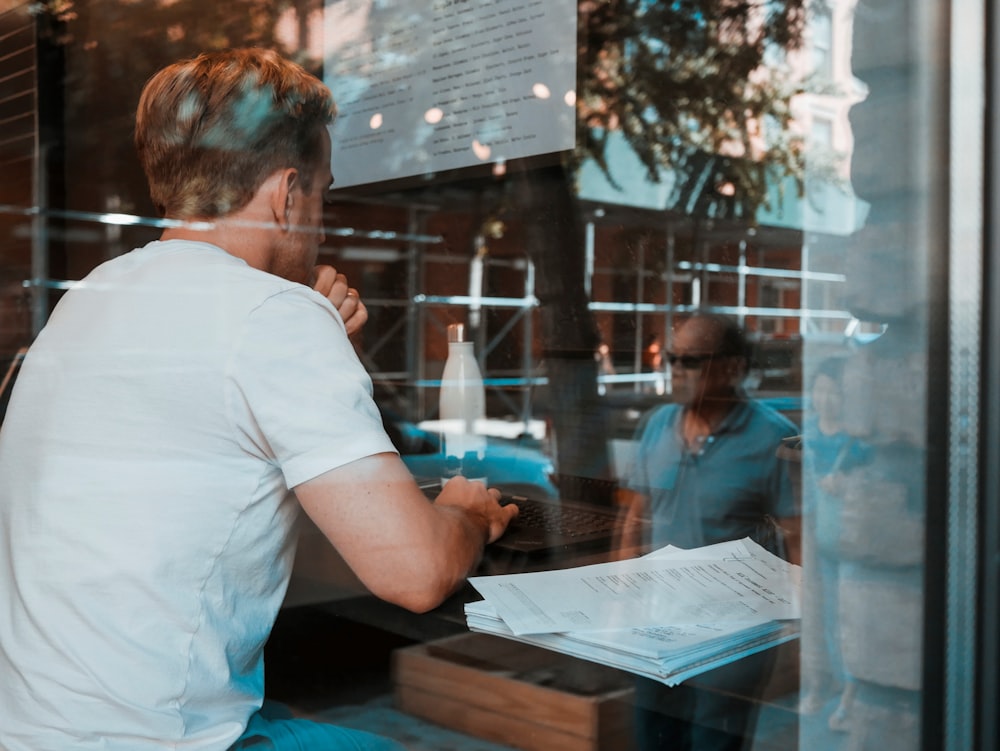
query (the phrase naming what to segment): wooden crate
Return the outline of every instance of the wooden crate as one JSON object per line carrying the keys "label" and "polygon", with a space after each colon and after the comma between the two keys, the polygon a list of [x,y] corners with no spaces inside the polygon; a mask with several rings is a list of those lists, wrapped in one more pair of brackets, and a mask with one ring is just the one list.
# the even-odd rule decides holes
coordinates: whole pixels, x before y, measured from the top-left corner
{"label": "wooden crate", "polygon": [[393,655],[395,701],[400,710],[472,736],[530,751],[605,751],[627,748],[631,742],[632,680],[621,672],[533,646],[485,634],[465,634],[398,650]]}

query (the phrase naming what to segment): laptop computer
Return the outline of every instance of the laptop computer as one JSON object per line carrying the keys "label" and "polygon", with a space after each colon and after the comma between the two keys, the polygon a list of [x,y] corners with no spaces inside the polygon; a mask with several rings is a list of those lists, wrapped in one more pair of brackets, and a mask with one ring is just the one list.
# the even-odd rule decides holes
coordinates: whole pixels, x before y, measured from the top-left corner
{"label": "laptop computer", "polygon": [[534,555],[544,555],[558,551],[590,549],[605,549],[610,550],[616,530],[621,521],[619,512],[609,507],[566,500],[553,500],[512,495],[501,497],[501,504],[515,503],[519,508],[519,513],[502,536],[489,547],[496,549]]}
{"label": "laptop computer", "polygon": [[[519,514],[508,527],[505,534],[488,546],[487,552],[499,552],[543,557],[557,553],[588,550],[610,550],[617,530],[623,519],[623,512],[610,507],[575,501],[534,497],[511,493],[501,497],[501,505],[513,503],[519,507]],[[439,480],[418,479],[418,483],[428,497],[434,498],[442,486]]]}

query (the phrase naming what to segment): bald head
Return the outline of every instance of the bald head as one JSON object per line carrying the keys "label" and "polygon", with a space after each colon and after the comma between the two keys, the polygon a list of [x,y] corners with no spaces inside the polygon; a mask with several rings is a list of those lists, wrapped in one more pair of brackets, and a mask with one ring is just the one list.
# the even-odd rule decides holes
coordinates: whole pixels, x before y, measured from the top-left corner
{"label": "bald head", "polygon": [[682,322],[675,331],[668,355],[670,361],[672,392],[676,402],[696,408],[705,404],[714,405],[724,401],[731,401],[737,395],[746,372],[747,344],[741,328],[735,320],[726,316],[709,313],[697,313]]}
{"label": "bald head", "polygon": [[698,340],[710,351],[720,356],[735,357],[746,359],[748,347],[743,330],[735,318],[715,313],[699,312],[694,314],[683,322],[680,328],[687,328],[691,337]]}

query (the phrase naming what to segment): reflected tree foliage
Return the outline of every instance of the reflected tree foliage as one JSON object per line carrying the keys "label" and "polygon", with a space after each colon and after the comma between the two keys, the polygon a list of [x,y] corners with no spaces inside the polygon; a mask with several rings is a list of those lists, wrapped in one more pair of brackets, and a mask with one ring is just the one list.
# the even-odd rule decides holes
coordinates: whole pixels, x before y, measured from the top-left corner
{"label": "reflected tree foliage", "polygon": [[704,217],[742,216],[750,219],[767,198],[769,179],[791,174],[801,183],[804,176],[803,141],[792,127],[791,98],[803,91],[808,82],[787,63],[786,54],[802,46],[809,0],[584,0],[580,1],[580,69],[577,100],[579,134],[576,160],[593,159],[613,182],[606,156],[609,137],[622,135],[646,169],[649,179],[658,183],[666,170],[677,178],[673,205],[688,207],[686,213]]}

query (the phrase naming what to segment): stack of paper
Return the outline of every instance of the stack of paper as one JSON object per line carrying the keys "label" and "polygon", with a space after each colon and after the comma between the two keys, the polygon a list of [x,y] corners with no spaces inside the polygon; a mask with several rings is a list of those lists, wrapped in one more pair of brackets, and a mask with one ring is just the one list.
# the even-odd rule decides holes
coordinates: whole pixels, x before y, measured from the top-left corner
{"label": "stack of paper", "polygon": [[555,571],[473,578],[469,580],[485,599],[465,606],[467,622],[471,630],[499,635],[634,672],[673,686],[695,675],[798,636],[800,568],[778,558],[748,539],[690,550],[668,547],[639,559]]}

